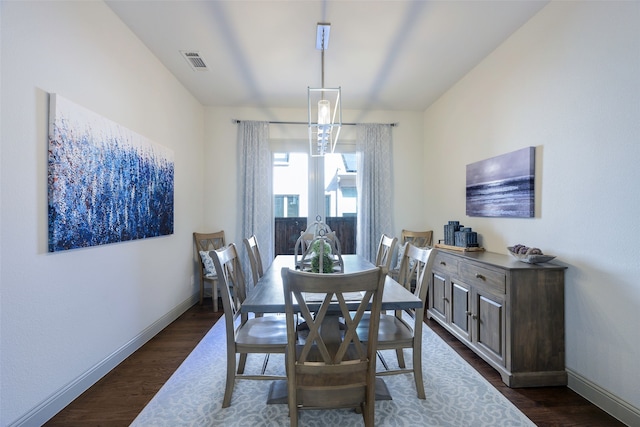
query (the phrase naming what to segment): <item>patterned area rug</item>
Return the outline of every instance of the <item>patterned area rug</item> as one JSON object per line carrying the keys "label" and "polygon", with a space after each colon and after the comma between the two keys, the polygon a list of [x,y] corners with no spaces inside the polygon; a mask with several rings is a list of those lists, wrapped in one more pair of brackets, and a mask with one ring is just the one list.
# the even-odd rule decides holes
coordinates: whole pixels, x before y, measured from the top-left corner
{"label": "patterned area rug", "polygon": [[[434,333],[425,326],[423,333],[423,367],[427,400],[417,399],[412,375],[406,374],[383,377],[393,400],[376,401],[375,426],[404,426],[409,425],[432,426],[536,426]],[[289,426],[287,404],[266,404],[271,381],[236,381],[231,406],[222,410],[221,406],[225,385],[225,341],[224,318],[217,322],[173,375],[131,424],[136,427],[219,426]],[[363,426],[362,415],[346,410],[309,410],[300,412],[300,426]],[[267,371],[279,375],[284,371],[284,358],[280,355],[271,355]],[[264,356],[249,354],[246,373],[259,373]],[[395,353],[386,351],[384,357],[390,366],[397,366]],[[411,364],[410,350],[405,350],[405,360]]]}

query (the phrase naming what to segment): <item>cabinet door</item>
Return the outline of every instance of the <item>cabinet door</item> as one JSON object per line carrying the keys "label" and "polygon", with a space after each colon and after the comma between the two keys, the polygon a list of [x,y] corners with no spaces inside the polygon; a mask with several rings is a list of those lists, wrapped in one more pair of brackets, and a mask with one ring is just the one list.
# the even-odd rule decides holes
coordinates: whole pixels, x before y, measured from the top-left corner
{"label": "cabinet door", "polygon": [[470,341],[470,302],[470,290],[468,286],[462,283],[452,280],[451,289],[451,316],[450,323],[455,332],[463,338]]}
{"label": "cabinet door", "polygon": [[504,302],[503,298],[497,296],[481,290],[476,290],[474,294],[475,301],[474,305],[475,311],[473,317],[475,323],[473,338],[474,343],[478,349],[497,362],[504,366],[505,338],[505,315]]}
{"label": "cabinet door", "polygon": [[446,307],[447,303],[446,294],[446,278],[434,271],[433,275],[429,298],[430,302],[429,306],[432,316],[443,322],[446,322]]}

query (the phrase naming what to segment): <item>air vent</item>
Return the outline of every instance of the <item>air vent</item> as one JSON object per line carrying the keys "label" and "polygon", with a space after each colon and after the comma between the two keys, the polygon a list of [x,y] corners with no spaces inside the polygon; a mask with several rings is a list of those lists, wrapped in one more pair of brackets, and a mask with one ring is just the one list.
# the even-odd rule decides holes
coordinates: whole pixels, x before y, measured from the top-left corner
{"label": "air vent", "polygon": [[187,61],[191,67],[195,71],[208,71],[208,68],[204,60],[198,51],[180,51],[182,55]]}

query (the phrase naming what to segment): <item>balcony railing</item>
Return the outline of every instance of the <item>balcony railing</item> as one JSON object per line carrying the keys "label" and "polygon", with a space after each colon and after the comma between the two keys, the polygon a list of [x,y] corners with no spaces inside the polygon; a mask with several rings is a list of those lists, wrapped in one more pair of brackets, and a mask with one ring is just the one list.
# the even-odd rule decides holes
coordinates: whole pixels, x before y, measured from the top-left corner
{"label": "balcony railing", "polygon": [[[295,244],[301,232],[305,231],[307,227],[307,217],[294,217],[284,218],[280,217],[275,219],[275,255],[285,254],[294,255]],[[325,220],[326,224],[335,232],[341,244],[343,254],[356,254],[356,216],[352,217],[327,217]]]}

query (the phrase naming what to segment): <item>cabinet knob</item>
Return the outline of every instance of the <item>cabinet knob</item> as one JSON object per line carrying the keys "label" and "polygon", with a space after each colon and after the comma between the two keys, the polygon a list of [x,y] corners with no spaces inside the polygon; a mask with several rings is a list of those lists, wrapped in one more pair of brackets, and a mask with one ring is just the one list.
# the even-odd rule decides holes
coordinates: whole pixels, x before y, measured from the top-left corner
{"label": "cabinet knob", "polygon": [[473,314],[469,311],[467,311],[464,313],[468,316],[471,316]]}
{"label": "cabinet knob", "polygon": [[444,261],[440,261],[440,265],[446,266],[446,262]]}
{"label": "cabinet knob", "polygon": [[445,297],[444,297],[441,299],[445,302],[448,302],[448,299]]}
{"label": "cabinet knob", "polygon": [[473,318],[471,319],[477,320],[478,316],[477,318],[477,315],[473,314],[471,317]]}
{"label": "cabinet knob", "polygon": [[485,276],[481,275],[483,274],[476,273],[475,277],[482,280],[486,280]]}

